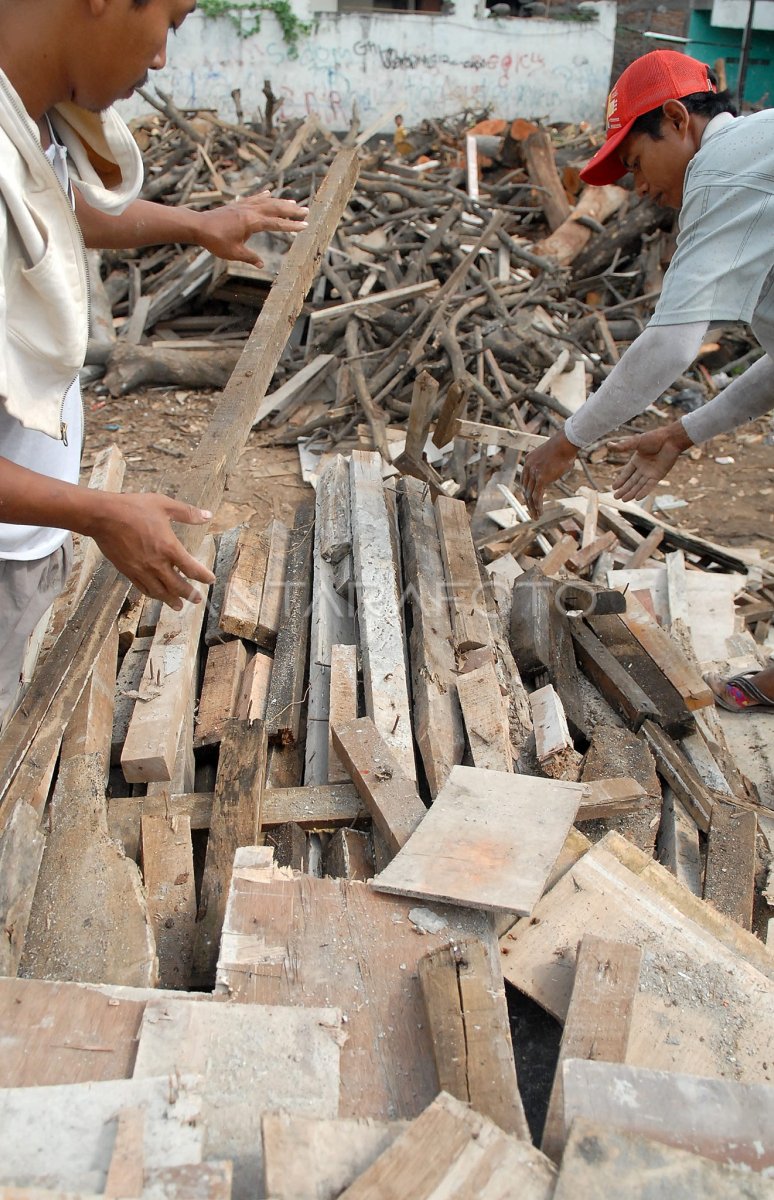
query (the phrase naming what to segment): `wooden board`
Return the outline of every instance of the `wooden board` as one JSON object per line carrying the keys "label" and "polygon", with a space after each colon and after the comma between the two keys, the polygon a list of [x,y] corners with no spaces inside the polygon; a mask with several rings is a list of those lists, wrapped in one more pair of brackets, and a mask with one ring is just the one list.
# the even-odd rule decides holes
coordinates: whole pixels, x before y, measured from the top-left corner
{"label": "wooden board", "polygon": [[642,1138],[609,1130],[602,1126],[579,1120],[574,1127],[567,1144],[553,1200],[608,1200],[611,1195],[625,1196],[629,1200],[647,1200],[656,1195],[668,1195],[671,1200],[768,1200],[774,1197],[774,1183],[753,1175],[746,1175],[703,1158]]}
{"label": "wooden board", "polygon": [[284,605],[284,595],[290,532],[284,523],[275,519],[270,524],[266,532],[268,543],[268,552],[260,605],[254,640],[260,648],[268,652],[273,652],[282,619]]}
{"label": "wooden board", "polygon": [[[185,603],[182,611],[178,612],[164,605],[139,689],[141,702],[135,704],[121,756],[121,765],[126,779],[131,782],[165,781],[172,778],[181,727],[185,719],[189,691],[193,685],[198,641],[206,606],[204,601],[198,604]],[[213,539],[208,536],[196,557],[204,566],[211,567],[214,555]]]}
{"label": "wooden board", "polygon": [[[737,1163],[759,1172],[774,1167],[774,1091],[770,1084],[750,1085],[615,1063],[570,1060],[563,1065],[565,1122],[568,1129],[578,1117],[621,1131],[634,1133],[705,1156],[725,1164]],[[629,1101],[621,1105],[619,1098],[624,1091]]]}
{"label": "wooden board", "polygon": [[442,1196],[447,1200],[498,1200],[506,1196],[517,1196],[522,1200],[549,1200],[553,1193],[554,1171],[546,1159],[529,1143],[504,1134],[496,1125],[445,1093],[441,1093],[425,1111],[341,1196],[340,1200],[426,1200]]}
{"label": "wooden board", "polygon": [[331,1008],[296,1008],[259,1005],[215,1004],[161,999],[147,1003],[140,1032],[134,1075],[135,1080],[163,1073],[201,1076],[202,1119],[204,1128],[203,1157],[231,1160],[234,1166],[234,1200],[250,1200],[261,1193],[263,1170],[261,1147],[261,1119],[263,1112],[279,1109],[320,1117],[334,1117],[338,1111],[341,1013]]}
{"label": "wooden board", "polygon": [[231,571],[225,589],[219,620],[219,629],[225,634],[254,641],[259,617],[270,547],[270,536],[267,530],[260,531],[251,526],[245,526],[240,531]]}
{"label": "wooden board", "polygon": [[334,726],[332,730],[333,743],[374,823],[384,839],[391,853],[396,854],[408,841],[426,815],[427,811],[412,780],[403,773],[397,760],[369,717],[364,717],[343,726]]}
{"label": "wooden board", "polygon": [[265,1194],[275,1200],[307,1200],[313,1195],[316,1200],[335,1200],[406,1128],[406,1122],[360,1119],[318,1120],[286,1113],[268,1113],[263,1116],[262,1125]]}
{"label": "wooden board", "polygon": [[73,756],[95,754],[99,756],[102,763],[104,780],[107,785],[111,755],[111,743],[113,726],[118,647],[118,627],[114,624],[95,662],[91,676],[77,705],[63,737],[61,756],[63,761]]}
{"label": "wooden board", "polygon": [[410,653],[414,730],[431,796],[435,798],[453,766],[461,762],[464,746],[464,733],[456,685],[451,619],[444,581],[443,566],[434,511],[428,489],[417,481],[403,478],[398,488],[398,508],[404,576],[405,603],[411,615],[409,642]]}
{"label": "wooden board", "polygon": [[648,719],[658,720],[659,714],[656,705],[631,676],[628,671],[606,648],[581,618],[571,618],[569,623],[576,654],[581,668],[605,698],[629,726],[636,731]]}
{"label": "wooden board", "polygon": [[513,752],[511,746],[507,706],[501,691],[494,665],[491,661],[474,670],[457,675],[456,685],[472,760],[476,767],[501,772],[513,772]]}
{"label": "wooden board", "polygon": [[152,637],[136,637],[124,656],[115,684],[113,727],[111,737],[111,765],[118,765],[139,689],[147,663],[148,656],[152,643]]}
{"label": "wooden board", "polygon": [[184,815],[170,817],[143,815],[141,826],[142,871],[159,964],[158,987],[186,989],[189,984],[193,955],[196,916],[197,912],[190,816]]}
{"label": "wooden board", "polygon": [[760,942],[679,885],[667,871],[612,832],[582,857],[542,900],[535,910],[536,923],[519,922],[501,941],[504,977],[562,1020],[566,1017],[573,983],[576,946],[585,932],[639,946],[644,950],[640,989],[636,1002],[627,1059],[630,1064],[758,1083],[764,1082],[774,1049],[774,962]]}
{"label": "wooden board", "polygon": [[233,722],[228,726],[221,745],[196,932],[192,977],[194,981],[212,982],[217,962],[219,940],[226,904],[235,850],[242,845],[254,845],[261,827],[260,812],[266,767],[267,741],[265,727],[259,722]]}
{"label": "wooden board", "polygon": [[204,636],[205,645],[210,646],[224,640],[229,636],[221,630],[219,623],[226,588],[233,566],[242,527],[237,526],[220,534],[218,538],[214,570],[216,578],[210,593]]}
{"label": "wooden board", "polygon": [[375,871],[371,838],[367,832],[345,828],[337,830],[331,835],[323,855],[323,875],[349,880],[365,881],[373,877]]}
{"label": "wooden board", "polygon": [[155,944],[139,870],[107,836],[103,757],[99,755],[74,757],[61,765],[50,807],[49,830],[28,927],[21,972],[35,977],[153,987],[157,976]]}
{"label": "wooden board", "polygon": [[582,785],[456,766],[422,823],[393,861],[372,882],[378,890],[528,916],[540,898],[549,874],[572,825],[583,791]]}
{"label": "wooden board", "polygon": [[332,645],[330,661],[330,700],[328,762],[327,777],[329,784],[349,782],[350,774],[337,755],[332,743],[332,728],[338,725],[345,725],[358,718],[358,694],[357,649],[355,645]]}
{"label": "wooden board", "polygon": [[172,1089],[167,1075],[150,1078],[118,1080],[47,1087],[0,1090],[0,1184],[4,1184],[103,1193],[115,1141],[116,1120],[122,1109],[142,1107],[145,1113],[143,1149],[145,1167],[149,1170],[201,1162],[202,1146],[201,1105],[198,1078],[180,1075]]}
{"label": "wooden board", "polygon": [[451,612],[454,647],[458,654],[479,647],[490,645],[492,640],[486,602],[465,503],[440,495],[435,502],[436,520]]}
{"label": "wooden board", "polygon": [[412,780],[416,778],[402,619],[399,598],[398,580],[393,552],[389,519],[382,482],[381,455],[354,451],[352,455],[350,469],[353,546],[366,712],[394,754],[403,772]]}
{"label": "wooden board", "polygon": [[269,738],[284,745],[295,744],[299,737],[307,664],[307,652],[309,641],[309,599],[311,595],[314,515],[311,506],[299,505],[289,539],[283,619],[277,639],[266,713],[266,727]]}
{"label": "wooden board", "polygon": [[230,641],[212,646],[208,650],[196,721],[194,740],[195,746],[216,745],[220,743],[226,723],[235,715],[248,656],[244,642],[237,637]]}
{"label": "wooden board", "polygon": [[247,1003],[339,1007],[345,1015],[348,1038],[342,1047],[340,1117],[414,1118],[438,1092],[429,1036],[416,971],[420,956],[435,948],[465,936],[479,939],[485,944],[491,971],[491,990],[502,991],[501,979],[490,922],[484,913],[433,906],[440,919],[438,931],[419,936],[410,918],[414,902],[380,895],[363,883],[308,877],[291,878],[271,864],[271,854],[265,849],[239,850],[235,860],[218,969],[217,992]]}
{"label": "wooden board", "polygon": [[684,654],[678,642],[669,635],[648,612],[632,592],[627,595],[627,607],[621,618],[631,632],[683,698],[687,708],[691,711],[714,704],[713,693],[694,665]]}
{"label": "wooden board", "polygon": [[586,792],[577,813],[576,823],[618,816],[647,807],[653,803],[653,799],[638,781],[630,777],[616,777],[607,779],[584,781]]}
{"label": "wooden board", "polygon": [[239,694],[237,698],[235,716],[240,720],[264,720],[266,715],[274,659],[258,650],[249,660],[243,672]]}
{"label": "wooden board", "polygon": [[99,988],[77,983],[52,982],[32,979],[2,978],[0,982],[0,1041],[4,1049],[0,1059],[0,1088],[35,1087],[131,1077],[136,1051],[136,1042],[146,999],[117,999]]}
{"label": "wooden board", "polygon": [[754,812],[741,810],[716,803],[712,810],[708,837],[706,869],[704,887],[704,898],[710,901],[722,912],[748,930],[752,928],[757,863],[756,848],[757,818]]}
{"label": "wooden board", "polygon": [[351,553],[352,543],[349,496],[349,462],[341,455],[336,455],[327,470],[323,471],[318,482],[316,496],[316,518],[320,525],[320,551],[324,561],[334,566]]}
{"label": "wooden board", "polygon": [[668,785],[664,785],[663,803],[656,848],[658,861],[672,872],[676,879],[696,896],[702,896],[702,885],[703,865],[698,827]]}
{"label": "wooden board", "polygon": [[555,1162],[560,1163],[565,1141],[563,1083],[562,1067],[565,1060],[571,1058],[623,1062],[626,1056],[635,1000],[638,991],[642,954],[638,947],[609,941],[586,933],[578,949],[573,989],[566,1018],[541,1144],[542,1151]]}
{"label": "wooden board", "polygon": [[709,829],[713,803],[713,797],[706,787],[693,766],[664,731],[651,721],[645,721],[642,728],[642,736],[653,754],[658,772],[680,801],[701,830],[706,833]]}
{"label": "wooden board", "polygon": [[503,993],[492,994],[485,948],[479,942],[467,941],[434,950],[419,961],[419,978],[428,1018],[440,1088],[491,1120],[506,1132],[529,1141],[530,1135],[519,1091],[507,1009]]}

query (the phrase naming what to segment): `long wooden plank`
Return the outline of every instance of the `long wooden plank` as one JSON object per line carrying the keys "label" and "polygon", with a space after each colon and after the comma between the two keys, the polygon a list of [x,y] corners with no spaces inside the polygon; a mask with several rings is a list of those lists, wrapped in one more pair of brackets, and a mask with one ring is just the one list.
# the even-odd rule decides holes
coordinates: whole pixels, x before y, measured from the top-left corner
{"label": "long wooden plank", "polygon": [[313,546],[313,512],[310,506],[303,504],[297,510],[289,541],[283,618],[276,644],[265,718],[268,737],[285,745],[297,743],[299,736],[309,640],[309,598],[311,593]]}
{"label": "long wooden plank", "polygon": [[266,768],[267,741],[265,726],[260,722],[232,721],[226,731],[221,745],[205,864],[193,959],[192,978],[206,986],[212,983],[216,969],[219,942],[235,851],[240,846],[255,844],[261,827],[260,811]]}
{"label": "long wooden plank", "polygon": [[338,725],[345,725],[358,718],[357,646],[333,644],[330,649],[330,698],[327,779],[330,784],[350,781],[350,774],[337,755],[332,742],[332,729]]}
{"label": "long wooden plank", "polygon": [[213,645],[208,650],[198,708],[194,738],[194,746],[219,745],[227,721],[237,715],[236,710],[241,688],[243,674],[247,664],[247,652],[244,642],[238,637],[230,641]]}
{"label": "long wooden plank", "polygon": [[682,755],[677,747],[667,734],[651,721],[645,721],[642,728],[642,735],[646,741],[656,761],[657,770],[703,832],[708,833],[713,805],[713,798],[691,763]]}
{"label": "long wooden plank", "polygon": [[431,795],[436,796],[453,766],[461,762],[464,746],[464,735],[460,707],[456,689],[456,673],[452,639],[451,617],[444,584],[443,566],[434,510],[428,489],[417,480],[404,478],[398,486],[398,507],[404,575],[405,602],[411,614],[411,627],[409,636],[414,730]]}
{"label": "long wooden plank", "polygon": [[455,649],[459,654],[469,650],[490,645],[491,635],[486,602],[465,503],[440,495],[435,502],[436,519],[449,596]]}
{"label": "long wooden plank", "polygon": [[[199,637],[205,612],[205,605],[185,603],[181,612],[165,606],[160,617],[139,690],[142,703],[135,704],[121,755],[121,765],[125,777],[130,783],[172,780],[180,734],[185,719],[189,693],[194,684]],[[198,553],[198,558],[204,567],[211,567],[214,557],[214,542],[207,536]]]}
{"label": "long wooden plank", "polygon": [[455,437],[474,442],[520,450],[531,450],[549,440],[544,436],[522,432],[505,427],[488,425],[464,420],[457,420],[453,433]]}
{"label": "long wooden plank", "polygon": [[219,629],[227,636],[255,641],[262,600],[270,547],[270,534],[268,530],[259,530],[249,524],[241,529],[228,580],[225,587],[219,620]]}
{"label": "long wooden plank", "polygon": [[107,786],[111,755],[111,742],[113,726],[118,648],[118,628],[115,624],[110,631],[105,643],[96,660],[89,680],[63,736],[61,756],[63,760],[83,754],[97,754],[103,765],[103,775]]}
{"label": "long wooden plank", "polygon": [[[241,357],[187,470],[163,481],[165,488],[196,506],[213,511],[218,507],[229,469],[248,438],[257,407],[264,395],[328,242],[349,199],[358,171],[358,150],[349,148],[339,151],[312,204],[306,229],[295,237]],[[110,563],[104,563],[32,685],[20,709],[0,737],[0,829],[4,829],[17,805],[25,805],[28,796],[38,790],[55,754],[61,734],[82,691],[97,654],[126,597],[130,584]],[[16,927],[20,929],[19,902],[25,889],[13,874],[4,881],[16,911]],[[189,526],[180,531],[184,546],[196,550],[205,531],[202,526]],[[33,741],[37,744],[23,770],[18,770]],[[5,927],[10,913],[4,906],[0,920]]]}
{"label": "long wooden plank", "polygon": [[310,319],[315,326],[329,320],[337,319],[376,305],[393,306],[437,290],[439,285],[436,279],[386,291],[374,292],[367,296],[343,303],[315,309],[310,315]]}
{"label": "long wooden plank", "polygon": [[158,987],[185,990],[189,984],[193,955],[196,914],[196,898],[190,816],[182,815],[172,817],[143,815],[141,829],[143,878],[148,899],[148,909],[154,933],[159,964]]}
{"label": "long wooden plank", "polygon": [[382,482],[382,460],[379,453],[352,453],[350,468],[353,546],[366,712],[394,754],[403,772],[412,780],[416,778],[403,630],[398,579],[389,519]]}
{"label": "long wooden plank", "polygon": [[587,933],[578,948],[574,983],[561,1043],[541,1144],[542,1151],[555,1162],[560,1162],[564,1143],[563,1062],[570,1058],[623,1062],[626,1055],[635,1001],[639,988],[642,953],[639,947],[609,941]]}
{"label": "long wooden plank", "polygon": [[620,617],[633,634],[683,698],[687,708],[691,711],[714,704],[714,695],[696,668],[684,654],[678,642],[668,635],[632,592],[627,595],[627,609]]}
{"label": "long wooden plank", "polygon": [[757,863],[756,848],[757,819],[755,813],[717,804],[712,809],[708,838],[706,868],[704,886],[704,898],[710,901],[722,912],[748,930],[752,928]]}
{"label": "long wooden plank", "polygon": [[282,1113],[265,1113],[262,1122],[264,1169],[264,1192],[274,1200],[306,1200],[312,1194],[316,1200],[335,1200],[406,1128],[406,1122],[349,1119],[323,1120]]}
{"label": "long wooden plank", "polygon": [[[293,878],[271,864],[271,855],[266,848],[241,850],[236,854],[219,963],[216,992],[241,1003],[341,1007],[347,1015],[347,1039],[342,1047],[340,1117],[413,1118],[435,1097],[438,1085],[417,975],[419,957],[435,948],[461,938],[477,938],[485,944],[490,970],[490,988],[500,993],[502,985],[490,921],[482,912],[435,906],[435,930],[419,936],[411,918],[415,903],[377,894],[366,884],[305,876]],[[386,1036],[392,1027],[399,1036]]]}
{"label": "long wooden plank", "polygon": [[[615,1063],[569,1060],[563,1064],[565,1121],[568,1130],[576,1118],[584,1118],[615,1129],[635,1133],[725,1163],[734,1162],[759,1172],[774,1168],[774,1091],[770,1084],[752,1085]],[[621,1105],[619,1096],[627,1095],[628,1102]]]}
{"label": "long wooden plank", "polygon": [[404,774],[396,758],[370,718],[364,717],[343,725],[332,726],[333,744],[378,829],[392,853],[396,853],[404,846],[426,815],[427,811],[417,792],[413,781]]}
{"label": "long wooden plank", "polygon": [[417,1120],[341,1195],[340,1200],[428,1200],[442,1196],[451,1200],[497,1200],[505,1196],[517,1196],[522,1200],[550,1200],[554,1186],[554,1172],[547,1160],[527,1141],[510,1137],[495,1124],[446,1093],[441,1093]]}
{"label": "long wooden plank", "polygon": [[282,620],[284,605],[284,592],[286,576],[290,531],[284,523],[274,519],[267,528],[268,552],[260,607],[254,639],[258,646],[268,652],[273,652]]}
{"label": "long wooden plank", "polygon": [[528,916],[540,898],[548,877],[572,825],[583,791],[582,785],[460,766],[453,769],[445,786],[406,845],[372,883],[377,890]]}
{"label": "long wooden plank", "polygon": [[501,691],[494,665],[491,661],[475,669],[458,675],[456,684],[471,756],[475,767],[504,772],[513,772],[513,753],[511,747],[507,707]]}
{"label": "long wooden plank", "polygon": [[440,1090],[454,1096],[494,1122],[507,1133],[529,1140],[530,1136],[519,1091],[504,993],[492,994],[489,988],[489,974],[485,948],[480,943],[467,941],[436,949],[419,961],[419,978],[428,1017]]}

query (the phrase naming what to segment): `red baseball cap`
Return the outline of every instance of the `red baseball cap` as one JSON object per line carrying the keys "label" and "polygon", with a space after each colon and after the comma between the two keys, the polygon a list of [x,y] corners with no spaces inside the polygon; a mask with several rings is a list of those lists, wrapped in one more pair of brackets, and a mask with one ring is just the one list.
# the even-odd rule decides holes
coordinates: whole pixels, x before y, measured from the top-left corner
{"label": "red baseball cap", "polygon": [[606,117],[606,141],[581,171],[579,176],[587,184],[602,185],[614,182],[628,171],[618,155],[618,149],[629,133],[636,119],[672,99],[677,99],[703,91],[717,92],[716,86],[710,81],[706,64],[682,53],[668,50],[657,50],[638,58],[626,68],[611,91],[608,99]]}

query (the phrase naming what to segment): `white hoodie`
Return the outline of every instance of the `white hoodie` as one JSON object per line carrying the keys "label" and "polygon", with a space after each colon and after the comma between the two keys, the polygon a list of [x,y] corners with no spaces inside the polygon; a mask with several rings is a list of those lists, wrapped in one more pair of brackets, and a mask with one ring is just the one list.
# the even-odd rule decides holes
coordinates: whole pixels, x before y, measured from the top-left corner
{"label": "white hoodie", "polygon": [[[41,147],[39,131],[6,76],[0,70],[0,402],[23,425],[62,440],[61,412],[66,392],[84,363],[88,334],[88,280],[83,239],[69,201]],[[139,195],[143,176],[141,155],[129,130],[113,108],[95,115],[68,103],[56,107],[49,115],[57,136],[69,152],[71,180],[91,206],[118,215]]]}

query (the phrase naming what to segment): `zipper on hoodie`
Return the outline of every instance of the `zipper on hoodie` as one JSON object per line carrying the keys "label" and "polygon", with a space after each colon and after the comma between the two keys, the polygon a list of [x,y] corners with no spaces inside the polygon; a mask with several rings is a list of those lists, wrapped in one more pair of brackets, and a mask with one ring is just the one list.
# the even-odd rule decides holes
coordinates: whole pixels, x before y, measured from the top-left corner
{"label": "zipper on hoodie", "polygon": [[[0,76],[0,87],[11,106],[20,118],[23,126],[29,135],[31,141],[43,158],[53,175],[60,192],[65,201],[68,213],[77,233],[81,251],[81,257],[84,273],[86,288],[87,340],[91,321],[90,286],[90,278],[85,241],[70,198],[61,184],[39,140],[34,138],[26,123],[31,120],[29,113],[18,103],[14,94],[9,91],[5,84],[5,80]],[[66,396],[78,377],[77,374],[63,394],[60,404],[60,433],[63,446],[68,447],[68,427],[63,418]]]}

